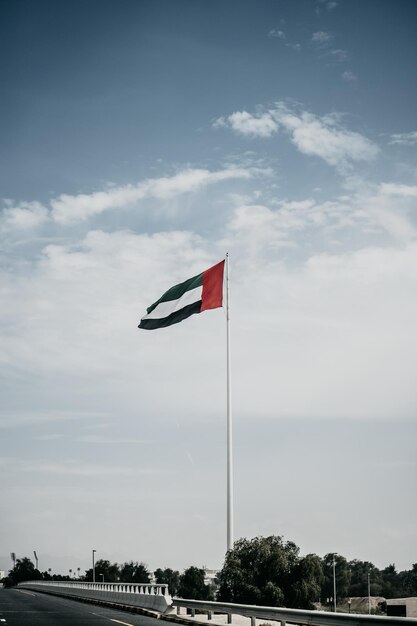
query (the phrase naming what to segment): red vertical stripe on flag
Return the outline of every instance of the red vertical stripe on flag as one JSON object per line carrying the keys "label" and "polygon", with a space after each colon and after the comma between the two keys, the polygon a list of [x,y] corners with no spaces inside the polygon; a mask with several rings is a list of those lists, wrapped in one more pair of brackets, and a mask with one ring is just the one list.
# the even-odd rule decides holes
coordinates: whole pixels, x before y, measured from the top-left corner
{"label": "red vertical stripe on flag", "polygon": [[225,262],[224,260],[214,266],[203,272],[202,300],[201,311],[221,307],[223,302],[223,279]]}

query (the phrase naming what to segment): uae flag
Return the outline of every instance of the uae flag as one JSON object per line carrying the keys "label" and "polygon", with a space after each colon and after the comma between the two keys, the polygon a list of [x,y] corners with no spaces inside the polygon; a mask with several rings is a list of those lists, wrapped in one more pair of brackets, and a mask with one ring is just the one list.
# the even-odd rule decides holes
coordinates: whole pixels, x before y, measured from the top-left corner
{"label": "uae flag", "polygon": [[225,261],[224,260],[198,275],[170,288],[153,304],[147,310],[147,314],[142,318],[138,327],[144,329],[151,330],[166,327],[180,322],[192,315],[211,309],[222,307],[223,303],[223,281]]}

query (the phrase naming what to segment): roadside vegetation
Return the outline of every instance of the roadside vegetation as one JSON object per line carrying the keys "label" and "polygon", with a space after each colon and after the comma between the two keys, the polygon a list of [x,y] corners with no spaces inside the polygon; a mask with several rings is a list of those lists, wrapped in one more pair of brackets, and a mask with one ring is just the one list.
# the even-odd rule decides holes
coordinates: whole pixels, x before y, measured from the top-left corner
{"label": "roadside vegetation", "polygon": [[[158,569],[152,574],[144,562],[130,561],[120,565],[106,560],[98,560],[95,565],[95,582],[131,582],[167,584],[171,595],[189,599],[206,600],[273,606],[283,606],[308,609],[320,607],[332,607],[334,590],[333,563],[334,558],[338,605],[346,605],[349,598],[368,596],[368,574],[371,597],[389,598],[417,596],[417,562],[410,570],[398,571],[393,563],[380,570],[370,562],[356,559],[349,561],[341,555],[330,553],[322,557],[315,554],[300,555],[300,550],[294,542],[286,541],[280,536],[239,539],[226,555],[224,563],[215,580],[207,584],[206,573],[203,568],[191,566],[181,573],[170,568]],[[49,570],[40,572],[28,557],[19,558],[3,582],[4,586],[12,586],[27,580],[72,580],[93,581],[93,569],[86,570],[82,575],[79,567],[64,574],[54,574]]]}

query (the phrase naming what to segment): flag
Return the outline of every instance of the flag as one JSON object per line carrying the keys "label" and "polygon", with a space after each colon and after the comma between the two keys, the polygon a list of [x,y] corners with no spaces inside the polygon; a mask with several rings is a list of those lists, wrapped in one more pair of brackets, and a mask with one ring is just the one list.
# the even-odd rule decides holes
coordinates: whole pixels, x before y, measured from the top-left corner
{"label": "flag", "polygon": [[222,307],[223,303],[223,279],[225,262],[224,260],[198,275],[170,288],[153,304],[147,310],[147,314],[140,320],[139,328],[150,330],[166,327],[180,322],[192,315],[207,310]]}

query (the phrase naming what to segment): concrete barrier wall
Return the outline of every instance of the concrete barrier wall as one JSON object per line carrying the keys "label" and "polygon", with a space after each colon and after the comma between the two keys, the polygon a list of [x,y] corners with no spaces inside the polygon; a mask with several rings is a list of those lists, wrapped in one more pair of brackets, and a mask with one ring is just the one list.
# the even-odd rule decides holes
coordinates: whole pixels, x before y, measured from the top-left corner
{"label": "concrete barrier wall", "polygon": [[172,603],[172,599],[169,593],[167,585],[158,585],[131,583],[93,583],[62,581],[27,581],[29,582],[19,583],[18,587],[36,591],[36,590],[57,595],[62,594],[107,601],[131,605],[161,613],[167,612],[171,607]]}

